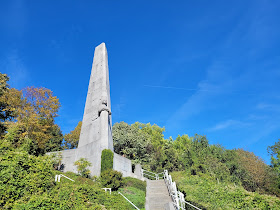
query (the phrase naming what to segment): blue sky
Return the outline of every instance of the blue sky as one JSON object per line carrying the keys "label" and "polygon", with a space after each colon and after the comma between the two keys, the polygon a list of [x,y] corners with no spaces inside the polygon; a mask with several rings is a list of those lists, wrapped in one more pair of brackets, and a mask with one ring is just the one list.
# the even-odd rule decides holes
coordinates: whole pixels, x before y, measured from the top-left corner
{"label": "blue sky", "polygon": [[155,124],[166,127],[165,138],[171,136],[175,139],[177,135],[187,134],[191,136],[197,133],[206,136],[213,145],[218,143],[229,149],[242,148],[253,152],[269,163],[269,158],[266,148],[280,138],[280,6],[280,2],[275,0],[227,1],[121,1],[0,1],[0,70],[10,76],[10,86],[20,89],[27,86],[47,87],[59,98],[62,105],[57,122],[64,133],[71,131],[82,118],[91,68],[94,48],[104,41],[108,48],[113,122],[124,121],[128,123],[141,122]]}

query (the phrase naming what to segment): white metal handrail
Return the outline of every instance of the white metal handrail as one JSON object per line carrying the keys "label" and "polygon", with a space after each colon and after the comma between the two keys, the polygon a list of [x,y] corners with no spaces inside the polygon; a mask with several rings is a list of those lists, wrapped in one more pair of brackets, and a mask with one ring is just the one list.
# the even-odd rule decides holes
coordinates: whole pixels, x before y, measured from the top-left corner
{"label": "white metal handrail", "polygon": [[202,210],[188,202],[185,201],[184,194],[181,192],[177,190],[177,188],[176,184],[172,179],[171,175],[169,175],[167,170],[164,170],[164,179],[168,189],[168,191],[172,199],[173,203],[173,204],[178,210],[182,209],[184,210],[185,208],[185,204],[187,204],[198,210]]}
{"label": "white metal handrail", "polygon": [[185,203],[186,203],[194,208],[198,210],[202,210],[201,209],[195,206],[190,203],[185,201]]}
{"label": "white metal handrail", "polygon": [[125,197],[122,193],[118,192],[118,194],[122,195],[126,200],[138,210],[140,210],[138,207],[133,204],[130,200]]}
{"label": "white metal handrail", "polygon": [[111,195],[111,188],[101,188],[105,190],[105,192],[109,191]]}
{"label": "white metal handrail", "polygon": [[[176,182],[171,180],[173,179],[172,178],[170,174],[169,175],[167,170],[166,170],[162,173],[157,174],[157,173],[152,172],[142,169],[141,168],[141,173],[142,177],[147,176],[154,178],[157,180],[162,179],[164,179],[166,185],[170,196],[172,200],[174,207],[178,210],[183,209],[181,210],[185,210],[186,209],[185,204],[187,204],[192,207],[198,210],[202,210],[201,209],[186,201],[185,202],[184,194],[181,192],[177,190]],[[161,174],[163,174],[163,177],[158,176]]]}
{"label": "white metal handrail", "polygon": [[164,172],[160,173],[156,173],[148,171],[144,169],[141,169],[141,173],[142,177],[147,176],[151,177],[157,180],[162,179],[163,179],[163,175],[161,178],[160,176],[161,174],[164,175]]}
{"label": "white metal handrail", "polygon": [[55,175],[55,182],[60,182],[61,177],[64,177],[74,182],[76,182],[74,180],[62,174],[58,174],[60,175]]}

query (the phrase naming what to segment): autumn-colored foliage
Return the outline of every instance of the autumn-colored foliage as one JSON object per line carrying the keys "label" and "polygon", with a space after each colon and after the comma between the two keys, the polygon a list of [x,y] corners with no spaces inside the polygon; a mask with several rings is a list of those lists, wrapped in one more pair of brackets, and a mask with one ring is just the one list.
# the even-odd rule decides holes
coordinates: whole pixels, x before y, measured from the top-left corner
{"label": "autumn-colored foliage", "polygon": [[264,187],[266,180],[266,172],[268,168],[268,166],[258,157],[253,153],[251,152],[246,151],[242,149],[237,149],[239,150],[236,150],[239,163],[242,168],[244,168],[244,176],[242,177],[243,181],[247,183],[245,186],[248,190],[255,191],[256,189]]}
{"label": "autumn-colored foliage", "polygon": [[82,123],[82,122],[83,121],[80,121],[73,131],[72,131],[69,133],[65,135],[64,136],[65,143],[64,147],[67,148],[72,149],[77,147],[78,145],[81,129]]}
{"label": "autumn-colored foliage", "polygon": [[60,106],[59,99],[53,95],[52,91],[46,88],[27,87],[21,91],[14,89],[10,89],[8,93],[2,96],[2,100],[4,100],[8,103],[9,110],[14,112],[14,117],[12,121],[5,122],[8,124],[8,132],[5,137],[11,139],[11,134],[13,137],[14,145],[17,146],[22,144],[28,140],[29,138],[30,142],[29,149],[29,153],[37,155],[42,154],[49,151],[58,150],[61,148],[61,144],[63,137],[59,127],[54,123],[54,119],[57,115],[58,110]]}

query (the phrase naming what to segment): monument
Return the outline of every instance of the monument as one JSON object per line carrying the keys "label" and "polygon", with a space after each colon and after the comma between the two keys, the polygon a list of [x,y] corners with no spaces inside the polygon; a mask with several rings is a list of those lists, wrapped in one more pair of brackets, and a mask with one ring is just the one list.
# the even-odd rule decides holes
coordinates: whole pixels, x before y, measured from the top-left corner
{"label": "monument", "polygon": [[[107,50],[104,42],[95,48],[94,56],[86,101],[83,118],[82,125],[78,147],[75,149],[61,151],[62,157],[62,163],[64,167],[63,171],[68,171],[77,172],[76,166],[73,163],[81,158],[85,158],[93,164],[89,169],[91,171],[91,175],[99,176],[101,169],[101,154],[103,149],[109,149],[113,151],[112,126],[110,91],[109,77],[108,58]],[[115,153],[114,152],[113,169],[122,172],[123,176],[132,176],[132,169],[130,160]]]}

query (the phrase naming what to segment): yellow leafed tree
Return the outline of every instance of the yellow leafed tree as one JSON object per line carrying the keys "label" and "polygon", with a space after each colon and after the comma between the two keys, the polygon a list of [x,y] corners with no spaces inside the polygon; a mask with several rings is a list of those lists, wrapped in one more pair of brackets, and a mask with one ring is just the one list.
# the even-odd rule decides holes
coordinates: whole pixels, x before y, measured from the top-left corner
{"label": "yellow leafed tree", "polygon": [[71,131],[68,135],[67,133],[64,137],[65,141],[65,148],[67,148],[72,149],[77,147],[78,145],[81,129],[82,123],[82,122],[83,121],[80,121],[73,131]]}
{"label": "yellow leafed tree", "polygon": [[32,140],[28,142],[30,142],[29,149],[31,153],[37,155],[45,153],[47,147],[49,151],[53,149],[47,145],[52,141],[54,137],[54,133],[59,137],[58,146],[52,143],[52,147],[56,147],[59,149],[62,139],[62,135],[58,126],[54,124],[54,119],[57,115],[60,106],[59,99],[53,95],[52,91],[46,88],[27,87],[21,91],[14,89],[6,96],[11,108],[16,110],[16,116],[14,121],[10,122],[9,129],[14,132],[8,132],[8,137],[13,134],[13,141],[18,145],[22,144],[28,140],[26,139]]}

